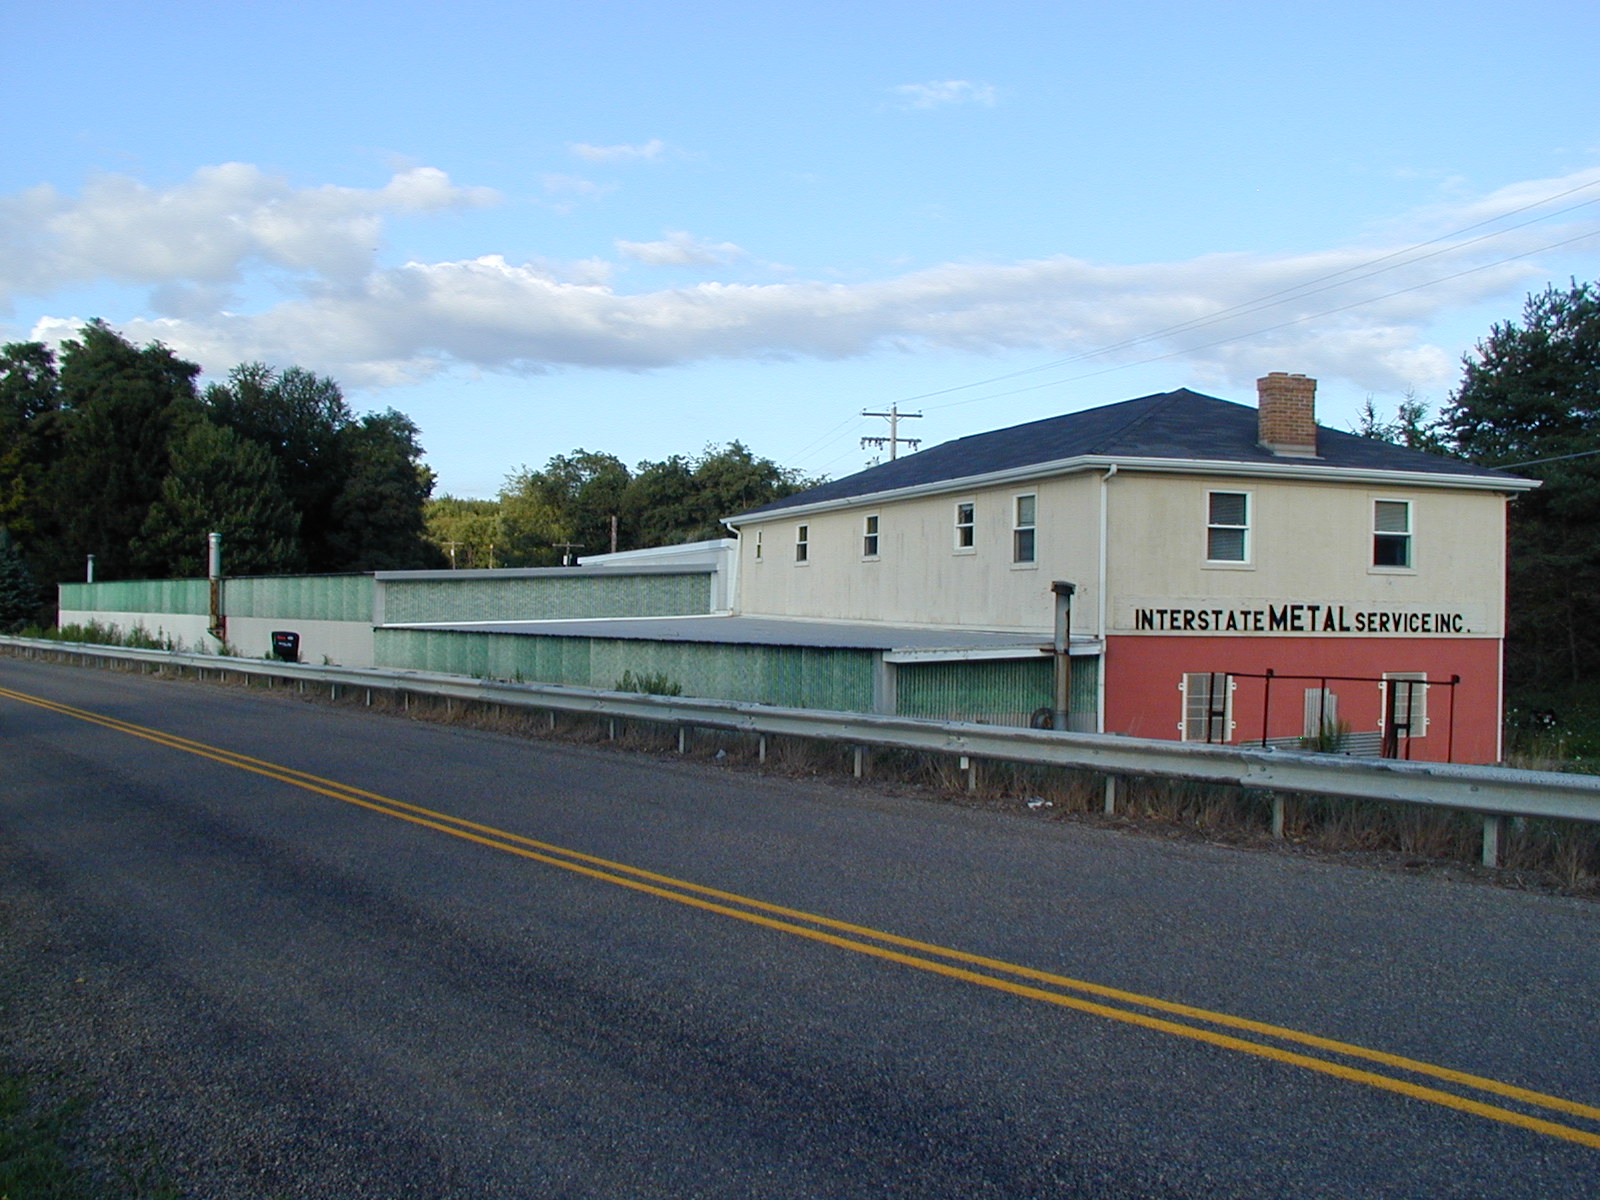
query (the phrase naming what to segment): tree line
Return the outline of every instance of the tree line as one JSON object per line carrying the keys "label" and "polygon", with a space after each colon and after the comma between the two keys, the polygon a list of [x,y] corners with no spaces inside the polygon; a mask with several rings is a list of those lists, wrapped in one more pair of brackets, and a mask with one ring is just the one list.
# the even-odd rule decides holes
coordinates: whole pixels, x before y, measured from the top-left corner
{"label": "tree line", "polygon": [[674,455],[660,461],[643,461],[633,471],[613,455],[580,449],[550,458],[541,470],[525,466],[509,474],[496,500],[475,500],[443,496],[430,502],[426,511],[429,534],[459,568],[556,565],[587,555],[699,541],[728,535],[720,519],[793,494],[813,483],[798,472],[757,456],[737,440],[720,447],[709,446],[698,456]]}
{"label": "tree line", "polygon": [[244,575],[559,564],[565,557],[720,537],[720,518],[793,493],[811,482],[734,442],[691,456],[678,455],[630,469],[613,455],[580,450],[511,473],[496,500],[430,499],[434,485],[413,421],[395,410],[354,415],[336,381],[303,369],[244,363],[202,389],[199,368],[156,342],[139,348],[97,319],[55,351],[38,341],[0,345],[0,629],[48,619],[56,582],[83,580],[89,554],[98,580],[199,577],[207,571],[207,533],[222,533],[226,573]]}
{"label": "tree line", "polygon": [[1527,694],[1591,683],[1600,667],[1600,286],[1575,282],[1527,297],[1521,318],[1498,323],[1464,360],[1462,381],[1436,416],[1412,395],[1401,404],[1393,421],[1383,421],[1369,403],[1356,432],[1424,450],[1441,452],[1541,480],[1541,487],[1515,497],[1509,511],[1507,658],[1508,683]]}
{"label": "tree line", "polygon": [[236,366],[223,381],[198,388],[199,369],[157,342],[138,348],[102,321],[93,321],[56,352],[38,342],[0,346],[0,605],[0,622],[18,620],[19,594],[32,587],[36,605],[49,600],[55,582],[84,579],[87,556],[94,555],[96,579],[195,577],[206,573],[207,533],[222,532],[229,574],[356,571],[442,565],[443,555],[426,537],[423,508],[434,487],[413,422],[395,410],[354,415],[336,382],[297,367],[277,370],[255,362]]}

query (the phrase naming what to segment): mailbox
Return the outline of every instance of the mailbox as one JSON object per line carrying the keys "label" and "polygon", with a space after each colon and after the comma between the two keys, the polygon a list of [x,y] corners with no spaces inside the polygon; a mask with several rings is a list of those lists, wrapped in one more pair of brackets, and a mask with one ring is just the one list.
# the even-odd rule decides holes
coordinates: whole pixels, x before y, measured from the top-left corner
{"label": "mailbox", "polygon": [[273,631],[270,636],[274,656],[282,661],[293,662],[299,662],[299,648],[300,638],[298,633],[287,631]]}

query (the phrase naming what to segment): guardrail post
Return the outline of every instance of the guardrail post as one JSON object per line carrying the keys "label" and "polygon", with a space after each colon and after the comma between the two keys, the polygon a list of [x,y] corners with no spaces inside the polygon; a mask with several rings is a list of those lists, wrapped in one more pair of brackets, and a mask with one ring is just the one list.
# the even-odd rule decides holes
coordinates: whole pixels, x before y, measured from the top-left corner
{"label": "guardrail post", "polygon": [[1119,793],[1121,789],[1119,777],[1112,775],[1106,775],[1104,782],[1104,803],[1103,810],[1106,815],[1114,815],[1116,811]]}
{"label": "guardrail post", "polygon": [[682,755],[687,753],[688,743],[688,726],[680,724],[677,731],[678,753]]}
{"label": "guardrail post", "polygon": [[1272,796],[1271,807],[1271,836],[1276,839],[1284,838],[1285,818],[1284,800],[1281,793],[1275,791]]}
{"label": "guardrail post", "polygon": [[853,749],[853,776],[858,779],[863,778],[864,772],[865,747],[857,744]]}
{"label": "guardrail post", "polygon": [[758,734],[758,763],[765,764],[767,760],[768,740],[766,734]]}
{"label": "guardrail post", "polygon": [[1483,818],[1482,863],[1485,867],[1498,868],[1500,864],[1500,849],[1502,825],[1502,817],[1496,814],[1489,814]]}
{"label": "guardrail post", "polygon": [[959,757],[959,768],[967,773],[967,784],[966,789],[968,793],[975,793],[977,789],[977,772],[976,761],[966,754]]}

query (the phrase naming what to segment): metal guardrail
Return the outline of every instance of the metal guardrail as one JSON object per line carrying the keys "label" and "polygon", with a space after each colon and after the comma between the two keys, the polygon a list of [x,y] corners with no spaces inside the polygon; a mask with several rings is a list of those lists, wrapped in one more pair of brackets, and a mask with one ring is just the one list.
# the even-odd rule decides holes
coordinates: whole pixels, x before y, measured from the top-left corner
{"label": "metal guardrail", "polygon": [[1363,759],[1244,746],[1185,743],[872,714],[834,712],[692,698],[621,693],[561,685],[496,681],[422,672],[327,666],[0,636],[0,645],[38,656],[53,654],[92,660],[116,660],[324,684],[335,690],[345,686],[466,701],[717,730],[829,740],[856,746],[921,750],[980,759],[1081,769],[1107,775],[1107,812],[1112,810],[1118,777],[1145,776],[1206,782],[1271,792],[1274,806],[1274,833],[1282,833],[1282,796],[1299,794],[1383,801],[1467,811],[1484,815],[1484,863],[1498,863],[1501,819],[1507,815],[1600,823],[1600,777],[1455,764]]}

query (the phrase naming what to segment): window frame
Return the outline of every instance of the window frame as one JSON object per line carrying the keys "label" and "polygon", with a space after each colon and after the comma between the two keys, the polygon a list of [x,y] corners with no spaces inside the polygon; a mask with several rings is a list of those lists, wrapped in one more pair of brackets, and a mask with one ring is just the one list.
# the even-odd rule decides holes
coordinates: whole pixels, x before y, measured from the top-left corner
{"label": "window frame", "polygon": [[[953,554],[976,554],[976,505],[975,500],[956,501],[954,508],[953,541]],[[963,521],[963,509],[966,513]]]}
{"label": "window frame", "polygon": [[796,527],[795,552],[795,565],[800,566],[809,564],[809,523],[798,523]]}
{"label": "window frame", "polygon": [[763,552],[763,530],[754,530],[753,553],[753,561],[758,564],[764,561]]}
{"label": "window frame", "polygon": [[[1371,551],[1369,563],[1369,571],[1383,573],[1410,573],[1415,571],[1415,530],[1414,507],[1410,499],[1386,497],[1374,497],[1372,501],[1371,520]],[[1382,505],[1399,505],[1404,513],[1404,529],[1400,531],[1383,529],[1378,516]],[[1403,562],[1389,563],[1380,561],[1380,548],[1386,544],[1385,538],[1390,545],[1398,545],[1403,548]]]}
{"label": "window frame", "polygon": [[[1037,530],[1038,526],[1038,492],[1032,491],[1012,494],[1012,566],[1018,568],[1036,568],[1038,564]],[[1024,500],[1030,502],[1030,520],[1026,523],[1022,521]],[[1022,551],[1025,543],[1027,550],[1025,558]]]}
{"label": "window frame", "polygon": [[[1207,489],[1205,503],[1205,566],[1209,568],[1236,569],[1247,569],[1253,566],[1254,543],[1252,518],[1254,514],[1254,491],[1233,488],[1223,489]],[[1220,496],[1237,496],[1243,499],[1243,523],[1225,523],[1216,521],[1213,504],[1214,498]],[[1239,533],[1240,558],[1214,558],[1214,533]]]}
{"label": "window frame", "polygon": [[881,535],[881,521],[879,512],[863,515],[862,532],[862,561],[878,561],[880,557]]}

